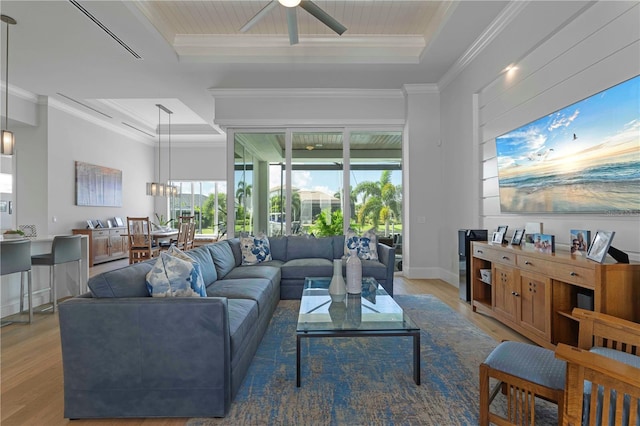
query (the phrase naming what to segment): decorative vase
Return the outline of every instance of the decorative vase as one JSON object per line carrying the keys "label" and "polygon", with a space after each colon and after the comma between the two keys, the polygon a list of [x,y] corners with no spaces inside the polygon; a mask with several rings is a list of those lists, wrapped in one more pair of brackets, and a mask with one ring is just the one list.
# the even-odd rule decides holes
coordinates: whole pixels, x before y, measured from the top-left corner
{"label": "decorative vase", "polygon": [[334,259],[334,271],[332,279],[330,283],[329,289],[329,293],[333,301],[337,302],[341,302],[345,300],[346,292],[346,288],[344,279],[342,275],[342,259]]}
{"label": "decorative vase", "polygon": [[352,294],[360,294],[362,291],[362,265],[361,261],[357,255],[357,250],[352,249],[348,258],[346,262],[347,288],[347,293]]}

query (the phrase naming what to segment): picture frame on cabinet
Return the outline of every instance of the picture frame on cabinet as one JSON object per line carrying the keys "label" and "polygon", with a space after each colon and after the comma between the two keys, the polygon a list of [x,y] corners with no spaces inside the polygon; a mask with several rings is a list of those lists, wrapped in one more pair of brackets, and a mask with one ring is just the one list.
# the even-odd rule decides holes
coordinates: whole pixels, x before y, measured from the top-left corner
{"label": "picture frame on cabinet", "polygon": [[595,261],[600,263],[604,262],[615,233],[614,231],[610,231],[598,230],[595,235],[587,253],[587,258]]}
{"label": "picture frame on cabinet", "polygon": [[100,220],[95,220],[95,227],[98,228],[105,228],[105,227],[104,223]]}
{"label": "picture frame on cabinet", "polygon": [[87,225],[87,228],[90,229],[94,229],[94,225],[92,220],[88,220],[86,221]]}
{"label": "picture frame on cabinet", "polygon": [[504,238],[504,234],[501,232],[497,232],[497,231],[493,233],[492,239],[492,243],[502,244],[503,238]]}
{"label": "picture frame on cabinet", "polygon": [[555,236],[548,234],[534,234],[534,246],[537,251],[544,253],[555,253]]}
{"label": "picture frame on cabinet", "polygon": [[521,243],[524,236],[525,230],[526,229],[516,229],[514,232],[513,237],[512,235],[511,245],[515,245],[519,246]]}
{"label": "picture frame on cabinet", "polygon": [[124,223],[122,218],[120,217],[114,217],[114,222],[116,227],[124,227]]}
{"label": "picture frame on cabinet", "polygon": [[581,254],[585,254],[588,250],[591,237],[591,232],[588,230],[579,230],[571,229],[570,232],[571,249],[571,253],[581,252]]}
{"label": "picture frame on cabinet", "polygon": [[107,222],[107,226],[108,228],[112,228],[113,227],[113,223],[111,219],[108,219]]}

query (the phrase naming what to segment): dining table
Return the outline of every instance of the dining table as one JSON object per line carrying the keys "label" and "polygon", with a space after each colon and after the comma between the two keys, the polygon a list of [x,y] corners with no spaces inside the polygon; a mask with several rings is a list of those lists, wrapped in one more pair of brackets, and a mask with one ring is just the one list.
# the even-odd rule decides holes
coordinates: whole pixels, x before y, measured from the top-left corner
{"label": "dining table", "polygon": [[177,237],[178,233],[178,229],[170,229],[166,230],[155,230],[151,232],[151,235],[155,243],[159,243],[161,241],[169,240],[175,237]]}

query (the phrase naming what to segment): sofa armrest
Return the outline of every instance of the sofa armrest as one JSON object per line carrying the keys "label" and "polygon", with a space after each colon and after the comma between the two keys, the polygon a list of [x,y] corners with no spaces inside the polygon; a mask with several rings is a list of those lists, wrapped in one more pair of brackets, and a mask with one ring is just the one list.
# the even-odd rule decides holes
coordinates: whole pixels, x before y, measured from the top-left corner
{"label": "sofa armrest", "polygon": [[207,417],[224,416],[230,407],[230,343],[227,298],[142,298],[72,298],[59,305],[60,330],[62,347],[65,397],[65,418],[117,417]]}
{"label": "sofa armrest", "polygon": [[389,246],[378,242],[377,247],[379,261],[385,265],[387,270],[386,277],[386,282],[385,289],[389,295],[393,296],[393,278],[394,274],[395,252],[395,248]]}

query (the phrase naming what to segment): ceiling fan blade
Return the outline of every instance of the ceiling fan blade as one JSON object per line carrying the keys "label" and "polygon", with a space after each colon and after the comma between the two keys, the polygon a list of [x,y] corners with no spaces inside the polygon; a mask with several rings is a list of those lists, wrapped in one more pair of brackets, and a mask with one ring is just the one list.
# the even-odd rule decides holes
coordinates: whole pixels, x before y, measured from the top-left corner
{"label": "ceiling fan blade", "polygon": [[310,0],[302,0],[299,5],[309,13],[322,22],[331,29],[338,34],[341,35],[348,29],[345,27]]}
{"label": "ceiling fan blade", "polygon": [[239,30],[243,33],[251,29],[254,25],[260,21],[269,11],[278,5],[278,0],[273,0],[269,3],[254,16]]}
{"label": "ceiling fan blade", "polygon": [[287,19],[290,45],[294,45],[298,43],[298,32],[297,17],[297,13],[296,8],[287,8]]}

